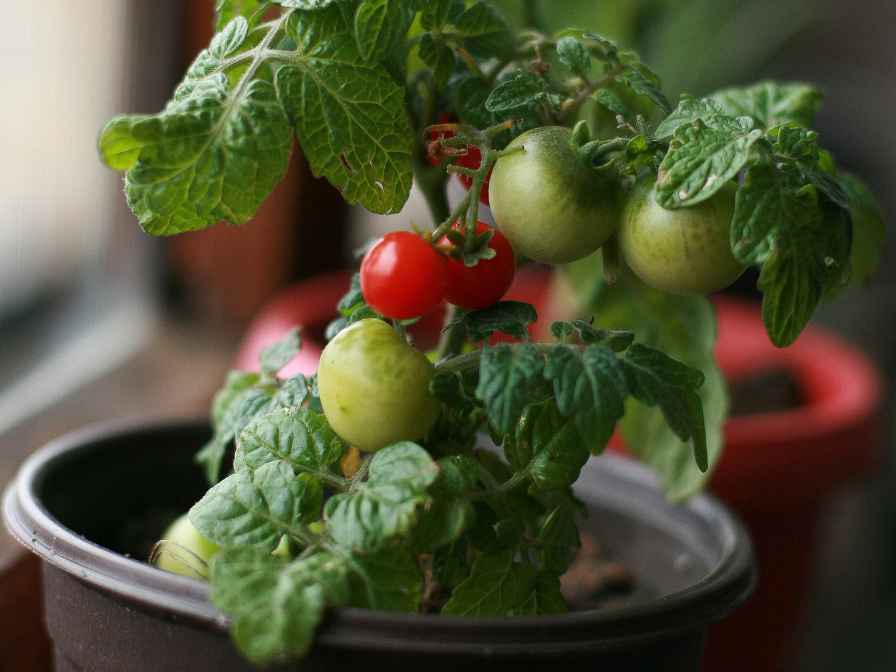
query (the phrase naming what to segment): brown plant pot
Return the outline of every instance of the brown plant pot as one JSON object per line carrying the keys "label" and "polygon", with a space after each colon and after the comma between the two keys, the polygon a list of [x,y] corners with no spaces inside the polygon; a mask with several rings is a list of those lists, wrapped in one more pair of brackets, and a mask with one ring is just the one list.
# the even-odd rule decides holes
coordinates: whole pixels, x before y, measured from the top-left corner
{"label": "brown plant pot", "polygon": [[[170,520],[191,505],[206,488],[192,455],[211,433],[205,421],[107,425],[69,435],[38,451],[26,462],[4,498],[4,520],[14,536],[43,559],[46,617],[59,671],[109,672],[178,670],[227,672],[249,670],[228,639],[226,618],[209,603],[204,583],[162,572],[127,554],[147,552],[138,541],[156,539]],[[627,565],[637,578],[639,593],[623,606],[545,617],[475,619],[398,614],[356,609],[333,610],[322,626],[311,654],[300,664],[279,669],[326,670],[356,669],[359,659],[395,670],[453,670],[462,665],[486,665],[491,669],[540,669],[549,665],[605,666],[616,671],[698,671],[706,628],[739,606],[753,589],[754,571],[750,541],[740,524],[710,497],[698,497],[680,508],[668,505],[645,470],[619,457],[590,462],[575,489],[590,511],[584,529],[600,540],[610,556]]]}

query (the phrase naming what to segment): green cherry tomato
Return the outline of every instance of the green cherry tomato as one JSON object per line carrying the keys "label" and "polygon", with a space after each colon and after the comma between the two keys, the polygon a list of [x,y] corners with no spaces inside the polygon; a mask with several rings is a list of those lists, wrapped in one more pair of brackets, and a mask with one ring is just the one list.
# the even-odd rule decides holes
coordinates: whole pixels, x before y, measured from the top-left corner
{"label": "green cherry tomato", "polygon": [[364,319],[344,329],[327,345],[321,356],[318,372],[318,388],[324,413],[334,431],[347,442],[363,451],[372,452],[402,440],[423,439],[439,415],[439,404],[429,391],[429,385],[434,373],[434,367],[424,354],[408,345],[389,324],[377,319]]}
{"label": "green cherry tomato", "polygon": [[187,515],[183,515],[173,522],[162,536],[162,542],[155,560],[156,566],[163,570],[185,576],[204,579],[207,575],[207,569],[206,564],[212,556],[218,552],[219,548],[215,543],[207,539],[200,534],[188,519]]}
{"label": "green cherry tomato", "polygon": [[502,156],[495,164],[491,178],[489,191],[491,207],[497,226],[506,237],[517,254],[542,263],[556,264],[570,262],[593,253],[615,232],[618,222],[614,184],[591,168],[571,147],[571,130],[561,127],[542,127],[523,133],[508,145],[507,149],[522,148],[522,150]]}
{"label": "green cherry tomato", "polygon": [[744,268],[733,256],[730,246],[730,226],[733,214],[736,189],[733,185],[728,185],[708,200],[693,207],[670,210],[663,208],[656,200],[653,180],[641,180],[631,193],[624,209],[619,234],[620,249],[625,262],[638,277],[651,287],[676,294],[706,294],[720,290],[732,284],[743,272]]}

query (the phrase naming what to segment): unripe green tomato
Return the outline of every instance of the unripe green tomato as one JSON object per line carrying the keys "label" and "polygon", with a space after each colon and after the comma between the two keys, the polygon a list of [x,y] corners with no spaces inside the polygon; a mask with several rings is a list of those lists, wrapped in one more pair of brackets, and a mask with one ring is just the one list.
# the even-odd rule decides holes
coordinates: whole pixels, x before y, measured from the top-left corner
{"label": "unripe green tomato", "polygon": [[186,514],[173,522],[163,534],[160,549],[155,559],[156,566],[163,570],[188,577],[205,579],[207,575],[205,564],[218,552],[219,548],[215,543],[202,536],[191,523]]}
{"label": "unripe green tomato", "polygon": [[491,208],[496,224],[518,255],[543,263],[556,264],[571,262],[593,253],[613,234],[618,224],[617,199],[613,183],[589,166],[570,145],[571,131],[564,127],[542,127],[525,132],[510,143],[506,149],[522,147],[523,151],[508,154],[498,159],[493,170],[489,192]]}
{"label": "unripe green tomato", "polygon": [[733,256],[730,245],[730,228],[734,210],[736,187],[727,185],[710,199],[692,207],[669,210],[657,203],[654,180],[641,180],[631,193],[624,208],[619,233],[619,240],[622,257],[631,270],[648,285],[657,289],[676,294],[708,294],[722,289],[733,283],[746,270]]}
{"label": "unripe green tomato", "polygon": [[349,444],[363,451],[372,452],[399,441],[423,438],[435,422],[439,413],[439,404],[429,391],[429,385],[434,373],[434,367],[424,354],[408,345],[389,324],[377,319],[364,319],[344,329],[323,349],[318,370],[318,388],[324,413],[334,431]]}

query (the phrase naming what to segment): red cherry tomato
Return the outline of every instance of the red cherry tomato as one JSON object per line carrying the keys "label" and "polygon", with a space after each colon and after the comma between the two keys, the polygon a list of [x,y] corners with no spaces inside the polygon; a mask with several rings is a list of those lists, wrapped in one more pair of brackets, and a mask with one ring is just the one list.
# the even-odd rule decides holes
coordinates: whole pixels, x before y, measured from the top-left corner
{"label": "red cherry tomato", "polygon": [[[476,228],[477,235],[493,229],[494,234],[488,245],[497,253],[495,257],[488,260],[480,259],[476,266],[467,267],[461,259],[450,257],[446,261],[447,281],[446,300],[459,307],[470,310],[482,309],[492,305],[500,300],[508,290],[513,280],[516,268],[515,256],[511,246],[502,233],[479,221]],[[439,242],[443,244],[448,243],[447,239],[443,238]],[[460,227],[455,223],[454,228]]]}
{"label": "red cherry tomato", "polygon": [[[475,146],[468,146],[468,150],[467,154],[457,159],[456,163],[461,166],[475,170],[480,168],[482,157],[479,148]],[[487,206],[490,206],[489,195],[489,187],[491,176],[490,170],[483,183],[480,193],[480,202]],[[468,191],[472,186],[472,178],[465,175],[458,175],[459,180]]]}
{"label": "red cherry tomato", "polygon": [[414,233],[401,231],[388,233],[368,251],[361,264],[361,286],[366,302],[382,315],[395,319],[408,319],[425,315],[437,307],[445,299],[446,283],[446,270],[445,259],[430,244]]}

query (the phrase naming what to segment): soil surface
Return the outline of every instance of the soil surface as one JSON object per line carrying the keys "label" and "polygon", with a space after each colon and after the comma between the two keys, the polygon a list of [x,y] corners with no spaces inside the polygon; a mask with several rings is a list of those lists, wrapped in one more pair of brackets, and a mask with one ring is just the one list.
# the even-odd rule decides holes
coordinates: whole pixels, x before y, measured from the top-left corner
{"label": "soil surface", "polygon": [[731,399],[731,416],[744,416],[792,410],[804,405],[806,401],[803,391],[790,372],[784,369],[771,369],[757,372],[729,383]]}

